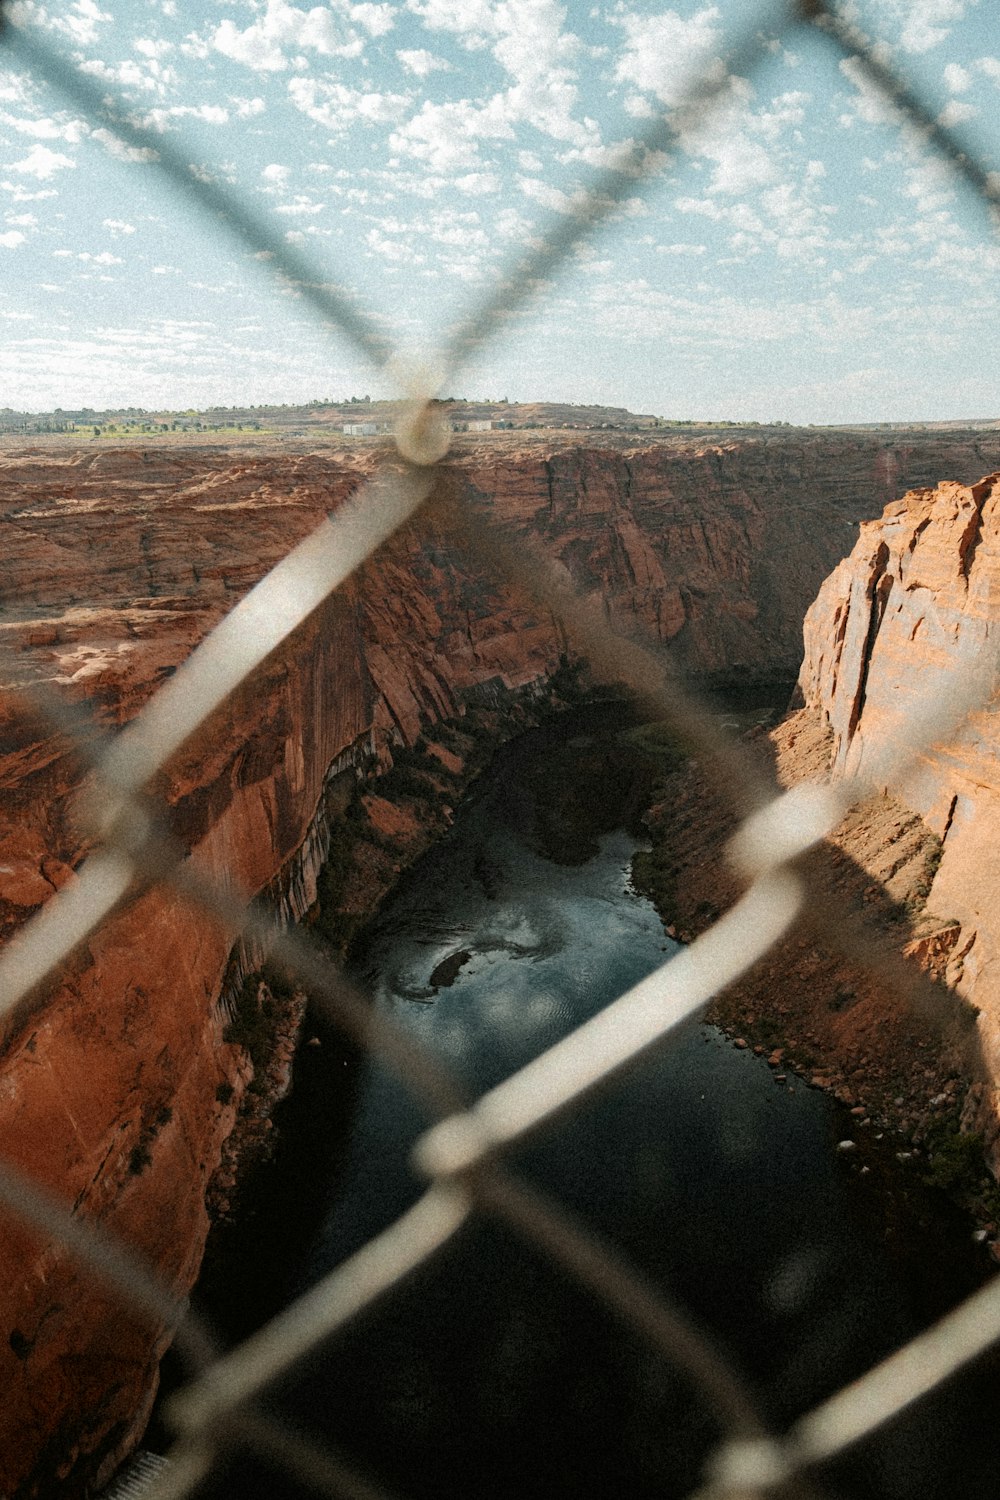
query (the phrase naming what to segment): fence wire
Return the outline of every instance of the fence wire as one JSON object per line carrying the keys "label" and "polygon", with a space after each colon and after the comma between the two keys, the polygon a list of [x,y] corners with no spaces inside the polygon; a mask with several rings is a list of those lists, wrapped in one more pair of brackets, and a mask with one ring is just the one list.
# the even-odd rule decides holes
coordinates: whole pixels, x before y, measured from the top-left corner
{"label": "fence wire", "polygon": [[[705,1469],[698,1500],[818,1494],[811,1471],[887,1423],[1000,1338],[1000,1280],[990,1284],[921,1336],[779,1434],[769,1429],[744,1381],[693,1319],[567,1210],[519,1178],[510,1161],[514,1147],[543,1132],[605,1081],[672,1037],[776,944],[804,912],[825,941],[870,965],[875,950],[859,919],[836,908],[802,859],[874,785],[890,784],[928,745],[939,742],[993,695],[997,665],[985,661],[909,725],[908,743],[858,778],[778,792],[747,753],[683,687],[662,648],[619,636],[540,554],[516,547],[478,512],[460,516],[463,545],[502,577],[515,578],[558,616],[573,647],[602,674],[623,682],[693,741],[743,819],[732,854],[748,885],[734,907],[693,943],[587,1023],[478,1099],[468,1100],[440,1061],[384,1013],[374,1011],[305,931],[286,928],[257,902],[201,875],[166,831],[150,787],[172,757],[241,683],[428,498],[448,449],[449,432],[433,399],[467,359],[615,208],[718,105],[731,74],[752,75],[772,40],[810,27],[823,35],[837,56],[853,58],[898,114],[994,207],[1000,199],[998,181],[843,14],[819,0],[757,7],[729,41],[722,70],[690,78],[678,105],[593,179],[572,213],[549,225],[540,248],[498,276],[492,295],[443,343],[434,376],[402,369],[381,321],[328,280],[236,195],[187,166],[187,155],[135,119],[33,30],[1,15],[2,40],[15,58],[131,146],[154,157],[161,172],[304,294],[320,318],[397,379],[401,402],[395,456],[260,581],[117,736],[94,749],[93,726],[55,700],[35,702],[77,745],[97,789],[91,800],[90,852],[72,884],[57,893],[0,953],[0,1020],[9,1039],[29,1009],[44,1003],[45,986],[109,913],[159,881],[265,952],[421,1099],[436,1121],[418,1141],[412,1161],[429,1186],[414,1207],[250,1338],[225,1355],[135,1255],[6,1166],[0,1172],[0,1202],[51,1240],[57,1241],[151,1325],[174,1327],[190,1376],[169,1407],[178,1442],[148,1493],[160,1500],[184,1500],[234,1448],[264,1453],[310,1490],[332,1496],[387,1496],[345,1458],[266,1414],[266,1398],[289,1371],[439,1253],[474,1212],[501,1221],[603,1302],[619,1321],[667,1358],[701,1395],[723,1434]],[[881,978],[914,1003],[925,980],[880,953]]]}

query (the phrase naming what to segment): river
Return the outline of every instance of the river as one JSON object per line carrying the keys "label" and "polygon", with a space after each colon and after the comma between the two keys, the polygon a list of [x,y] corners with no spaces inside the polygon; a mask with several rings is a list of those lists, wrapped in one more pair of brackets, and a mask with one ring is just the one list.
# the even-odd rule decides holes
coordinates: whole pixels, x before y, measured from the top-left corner
{"label": "river", "polygon": [[[750,1382],[772,1421],[784,1423],[863,1370],[972,1288],[983,1274],[966,1224],[895,1162],[893,1143],[876,1141],[827,1097],[774,1070],[709,1026],[698,1026],[580,1109],[517,1160],[517,1169],[560,1199],[708,1327]],[[295,1423],[318,1430],[400,1494],[436,1500],[681,1496],[693,1487],[716,1431],[712,1416],[665,1362],[536,1254],[496,1225],[479,1219],[405,1288],[314,1357],[275,1402]],[[616,711],[605,708],[509,745],[457,817],[451,832],[405,879],[367,934],[352,967],[374,998],[446,1061],[471,1092],[480,1092],[516,1069],[661,963],[674,950],[653,908],[631,890],[627,871],[638,837],[628,830],[648,767],[634,763]],[[320,1045],[303,1047],[278,1167],[284,1201],[256,1219],[242,1282],[225,1275],[246,1329],[280,1283],[282,1299],[304,1289],[394,1219],[421,1191],[406,1165],[410,1144],[426,1122],[395,1080],[316,1026]],[[992,1457],[978,1438],[980,1388],[968,1385],[894,1428],[836,1474],[839,1494],[950,1499],[960,1493],[993,1494]],[[261,1480],[235,1473],[212,1493],[262,1493]],[[296,1494],[275,1476],[265,1481],[268,1495]],[[560,825],[570,787],[573,817]]]}

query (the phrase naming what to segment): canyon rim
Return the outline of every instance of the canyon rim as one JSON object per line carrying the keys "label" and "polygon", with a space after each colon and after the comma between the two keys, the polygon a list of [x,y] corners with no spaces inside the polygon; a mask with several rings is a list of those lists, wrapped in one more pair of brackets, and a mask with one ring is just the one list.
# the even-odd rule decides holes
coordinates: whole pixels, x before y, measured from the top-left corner
{"label": "canyon rim", "polygon": [[[453,781],[472,760],[471,711],[488,713],[493,734],[557,691],[569,647],[561,621],[517,585],[487,575],[462,548],[454,502],[463,498],[560,563],[582,592],[603,598],[611,623],[664,644],[696,686],[792,681],[801,666],[802,715],[829,733],[834,767],[853,764],[896,728],[925,671],[952,671],[987,648],[996,630],[998,530],[994,497],[1000,433],[884,434],[764,433],[715,441],[521,437],[459,446],[431,503],[313,615],[175,758],[155,788],[195,870],[268,897],[290,921],[312,912],[335,826],[362,779],[423,740]],[[301,446],[278,453],[172,447],[6,449],[0,457],[11,610],[0,625],[5,657],[0,764],[0,930],[5,940],[67,883],[92,845],[82,811],[89,778],[73,745],[26,704],[25,689],[47,683],[109,730],[128,722],[236,600],[372,470],[376,457]],[[257,968],[231,929],[161,886],[121,906],[8,1031],[0,1064],[0,1137],[5,1158],[129,1245],[182,1297],[195,1280],[210,1220],[205,1201],[254,1073],[245,1048],[227,1034],[233,996]],[[21,1496],[81,1492],[107,1476],[140,1435],[169,1329],[130,1322],[64,1249],[6,1218],[0,1354],[0,1492]],[[988,1074],[970,1095],[966,1115],[996,1156],[1000,1028],[992,852],[999,790],[992,719],[976,714],[949,750],[928,754],[900,796],[944,845],[927,900],[939,917],[947,978],[975,1008]],[[387,840],[368,897],[378,899],[422,835],[362,780],[368,812]]]}

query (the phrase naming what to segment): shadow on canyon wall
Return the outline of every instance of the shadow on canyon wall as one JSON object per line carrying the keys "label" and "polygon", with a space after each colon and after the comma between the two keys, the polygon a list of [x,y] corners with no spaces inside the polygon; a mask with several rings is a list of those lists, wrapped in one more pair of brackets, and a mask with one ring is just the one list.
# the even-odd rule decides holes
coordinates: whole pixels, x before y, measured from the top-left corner
{"label": "shadow on canyon wall", "polygon": [[[949,1204],[924,1192],[926,1178],[943,1183],[956,1159],[948,1153],[971,1061],[969,1016],[944,987],[914,969],[905,1002],[877,967],[921,935],[920,892],[934,843],[892,799],[880,799],[840,835],[885,852],[885,881],[835,841],[810,856],[808,873],[828,911],[834,902],[863,920],[872,942],[864,967],[823,948],[807,916],[779,949],[716,1004],[715,1015],[743,1043],[766,1054],[778,1076],[787,1066],[839,1098],[857,1150],[842,1158],[841,1170],[856,1173],[871,1222],[881,1225],[887,1258],[906,1265],[913,1320],[921,1327],[953,1306],[983,1280],[989,1262],[969,1244],[969,1224]],[[542,843],[569,860],[587,856],[585,829],[599,788],[613,778],[614,792],[596,820],[634,816],[652,791],[663,797],[653,814],[653,850],[664,883],[658,895],[666,916],[688,936],[714,918],[736,890],[719,857],[735,819],[696,767],[667,755],[630,777],[622,744],[605,753],[584,742],[573,753],[587,814],[574,817],[566,757],[534,769],[533,790],[543,809],[536,831]],[[248,1213],[216,1248],[217,1261],[203,1287],[233,1338],[243,1337],[281,1303],[270,1266],[290,1264],[319,1227],[326,1199],[309,1190],[319,1171],[330,1171],[329,1136],[348,1127],[354,1095],[350,1087],[330,1097],[330,1060],[345,1062],[345,1079],[357,1076],[339,1037],[323,1030],[321,1047],[301,1049],[294,1093],[278,1112],[289,1147],[247,1193]],[[839,1496],[860,1500],[951,1500],[957,1491],[989,1493],[992,1458],[983,1439],[981,1414],[995,1397],[1000,1367],[992,1355],[967,1376],[821,1475]],[[826,1369],[842,1339],[837,1320],[850,1324],[856,1289],[847,1273],[830,1297],[826,1335],[813,1329],[802,1349],[799,1390],[767,1397],[772,1418],[781,1425],[800,1413],[806,1390],[818,1396],[867,1367]],[[674,1287],[723,1338],[733,1311],[729,1299],[749,1247],[728,1236],[716,1241],[712,1257]],[[532,1470],[551,1392],[539,1388],[534,1432],[525,1430],[525,1484],[546,1482],[551,1494],[614,1494],[614,1480],[581,1455],[579,1471],[547,1474]],[[414,1294],[439,1321],[456,1318],[448,1277],[467,1278],[466,1261],[448,1259],[443,1272],[422,1273]],[[668,1411],[655,1403],[657,1423],[668,1419],[707,1443],[713,1422],[686,1399],[673,1398]],[[760,1378],[782,1362],[768,1353],[766,1309],[745,1304],[735,1314],[755,1335]],[[637,1434],[638,1409],[653,1420],[648,1390],[632,1410],[606,1403],[593,1414],[595,1433],[617,1423]],[[391,1313],[388,1329],[352,1332],[344,1359],[361,1359],[366,1338],[395,1337]],[[782,749],[758,733],[755,740],[763,768],[782,770]],[[404,1474],[419,1495],[437,1493],[440,1477]],[[456,1416],[442,1439],[447,1451],[464,1452]],[[634,1378],[626,1342],[620,1374],[623,1392]],[[247,1265],[248,1276],[239,1283],[231,1275],[233,1254]],[[677,1494],[697,1478],[678,1462]],[[543,1296],[531,1314],[549,1335]],[[238,1493],[235,1477],[205,1493]],[[607,1352],[584,1341],[590,1360],[608,1359]],[[595,1316],[583,1301],[577,1318],[583,1327]],[[893,1139],[904,1161],[896,1162],[881,1138]],[[955,1242],[964,1237],[969,1253],[957,1256]],[[965,1180],[948,1185],[969,1190],[970,1156]],[[275,1476],[275,1495],[292,1492]],[[311,1017],[307,1037],[320,1030]]]}

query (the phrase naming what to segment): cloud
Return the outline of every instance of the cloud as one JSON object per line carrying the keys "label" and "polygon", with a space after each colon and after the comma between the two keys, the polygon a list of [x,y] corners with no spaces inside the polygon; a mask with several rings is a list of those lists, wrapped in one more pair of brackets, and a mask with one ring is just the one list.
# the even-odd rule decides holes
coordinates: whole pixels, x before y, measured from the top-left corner
{"label": "cloud", "polygon": [[585,195],[571,195],[541,180],[520,176],[517,180],[518,186],[525,196],[552,211],[567,215],[576,215],[585,209],[587,201]]}
{"label": "cloud", "polygon": [[53,188],[30,191],[21,184],[12,182],[4,179],[0,184],[0,189],[10,194],[15,202],[34,202],[58,196],[57,190]]}
{"label": "cloud", "polygon": [[19,117],[5,111],[0,111],[0,122],[19,133],[41,140],[62,140],[70,144],[76,144],[88,133],[88,126],[84,121],[77,119],[60,121],[50,117],[36,118]]}
{"label": "cloud", "polygon": [[110,130],[100,126],[92,132],[92,138],[104,147],[108,154],[120,161],[136,164],[154,163],[159,159],[157,151],[150,147],[133,147],[124,142]]}
{"label": "cloud", "polygon": [[727,138],[705,153],[715,158],[716,164],[709,187],[711,193],[741,196],[756,188],[766,186],[774,182],[778,175],[778,169],[771,155],[765,147],[743,132]]}
{"label": "cloud", "polygon": [[18,247],[26,242],[26,237],[24,233],[18,230],[14,229],[0,233],[0,247],[7,249],[13,249]]}
{"label": "cloud", "polygon": [[675,242],[667,244],[658,244],[655,248],[657,254],[675,257],[700,257],[707,253],[707,246],[701,243]]}
{"label": "cloud", "polygon": [[31,176],[43,181],[51,178],[59,171],[75,167],[76,163],[71,157],[42,145],[35,145],[24,159],[10,164],[9,170]]}
{"label": "cloud", "polygon": [[[912,54],[922,54],[940,45],[949,36],[954,24],[962,20],[968,7],[968,0],[882,0],[882,9],[887,12],[890,18],[902,23],[899,39],[899,44],[903,51]],[[974,6],[978,0],[970,0]]]}
{"label": "cloud", "polygon": [[110,219],[105,219],[102,221],[103,227],[107,228],[115,235],[133,235],[136,231],[136,226],[124,220]]}
{"label": "cloud", "polygon": [[501,8],[493,4],[491,0],[407,0],[407,8],[423,20],[426,27],[431,30],[447,30],[456,34],[472,47],[484,47],[497,22],[496,11]]}
{"label": "cloud", "polygon": [[[469,142],[499,135],[495,129],[468,128],[476,116],[495,125],[501,118],[507,128],[524,123],[557,140],[566,141],[581,147],[599,141],[597,126],[592,120],[576,118],[578,91],[573,63],[581,48],[580,40],[565,28],[565,7],[552,0],[507,0],[494,4],[479,0],[408,0],[408,8],[422,18],[429,30],[449,31],[466,47],[474,51],[488,48],[509,81],[506,88],[485,99],[450,101],[448,105],[431,104],[431,108],[454,110],[466,143],[465,161],[470,159]],[[413,131],[413,152],[421,159],[444,161],[448,156],[440,139],[434,152],[427,154],[427,138],[430,116],[426,115]],[[398,149],[407,150],[408,130],[400,133]]]}
{"label": "cloud", "polygon": [[10,71],[0,72],[0,102],[7,103],[28,104],[30,96],[27,78]]}
{"label": "cloud", "polygon": [[807,107],[811,102],[811,94],[799,90],[784,93],[775,97],[768,108],[756,112],[753,117],[753,128],[755,133],[770,141],[776,140],[792,126],[802,125],[806,121]]}
{"label": "cloud", "polygon": [[449,71],[452,64],[424,49],[404,49],[396,51],[396,56],[403,68],[408,72],[419,78],[424,78],[436,71]]}
{"label": "cloud", "polygon": [[324,211],[326,205],[310,198],[305,195],[297,195],[291,202],[279,205],[275,210],[278,214],[289,215],[312,215]]}
{"label": "cloud", "polygon": [[919,214],[924,217],[936,214],[955,199],[953,176],[949,164],[937,157],[928,157],[906,168],[906,184],[904,191],[907,197],[914,199]]}
{"label": "cloud", "polygon": [[482,227],[481,216],[477,210],[443,209],[434,212],[423,230],[436,242],[451,247],[487,250],[491,247],[491,238]]}
{"label": "cloud", "polygon": [[290,80],[288,86],[289,97],[296,108],[335,134],[342,133],[355,123],[370,125],[389,123],[398,120],[410,103],[410,96],[355,89],[334,81],[322,78],[298,77]]}
{"label": "cloud", "polygon": [[318,236],[329,237],[333,234],[330,229],[312,224],[308,224],[301,229],[287,230],[284,237],[288,243],[304,244],[308,242],[308,238]]}
{"label": "cloud", "polygon": [[502,183],[496,173],[478,171],[464,174],[453,179],[453,185],[465,195],[474,197],[479,196],[493,195],[501,192]]}
{"label": "cloud", "polygon": [[841,72],[855,88],[856,94],[850,99],[847,111],[839,116],[839,123],[846,128],[850,128],[857,122],[875,126],[898,125],[902,118],[899,112],[869,78],[854,57],[842,59],[838,65]]}
{"label": "cloud", "polygon": [[375,38],[384,34],[394,26],[393,8],[387,4],[337,2],[304,10],[281,0],[266,0],[265,13],[242,30],[230,19],[223,20],[210,36],[209,46],[231,59],[258,72],[282,71],[289,67],[291,55],[312,51],[321,56],[349,58],[358,56],[364,50],[364,39],[357,28]]}
{"label": "cloud", "polygon": [[373,37],[380,37],[392,30],[395,24],[395,14],[393,5],[386,3],[368,3],[368,0],[347,5],[347,12],[351,20],[363,27]]}
{"label": "cloud", "polygon": [[155,58],[147,58],[142,61],[127,59],[111,65],[101,59],[85,59],[78,64],[81,71],[112,85],[125,92],[138,90],[164,98],[177,87],[179,80],[176,70],[171,66],[162,64]]}
{"label": "cloud", "polygon": [[938,122],[945,127],[951,127],[968,122],[978,116],[979,110],[969,102],[952,99],[948,102],[938,116]]}
{"label": "cloud", "polygon": [[102,12],[94,0],[76,0],[68,6],[61,6],[56,14],[49,12],[46,7],[33,0],[18,0],[10,8],[11,18],[16,24],[34,26],[60,33],[78,46],[90,45],[98,39],[100,26],[113,23],[114,18],[110,13]]}
{"label": "cloud", "polygon": [[944,69],[943,76],[945,84],[951,94],[966,92],[972,85],[972,76],[968,69],[957,63],[949,63]]}
{"label": "cloud", "polygon": [[615,80],[629,88],[653,94],[664,104],[673,105],[679,102],[684,88],[693,78],[709,73],[717,77],[722,64],[712,54],[720,39],[719,7],[711,4],[685,19],[671,9],[653,17],[643,12],[622,11],[610,17],[625,32],[625,45],[614,71]]}
{"label": "cloud", "polygon": [[195,119],[210,125],[221,126],[229,123],[229,112],[224,106],[211,104],[179,105],[149,110],[142,118],[141,123],[144,128],[155,130],[162,133],[169,129],[173,121],[186,118]]}
{"label": "cloud", "polygon": [[366,243],[372,252],[388,262],[392,266],[416,266],[425,264],[427,258],[417,251],[407,242],[390,239],[377,228],[372,228],[365,237]]}
{"label": "cloud", "polygon": [[175,50],[175,44],[163,38],[136,38],[133,43],[134,49],[142,55],[152,59],[158,59]]}
{"label": "cloud", "polygon": [[461,100],[438,103],[426,100],[418,113],[392,134],[389,143],[391,149],[425,162],[432,170],[446,175],[464,168],[476,169],[480,168],[479,145],[480,140],[515,140],[515,132],[505,99],[499,94],[481,104]]}
{"label": "cloud", "polygon": [[113,17],[110,13],[102,12],[94,0],[77,0],[64,12],[61,19],[62,25],[68,34],[80,45],[87,45],[97,40],[99,27],[103,24],[113,22]]}

